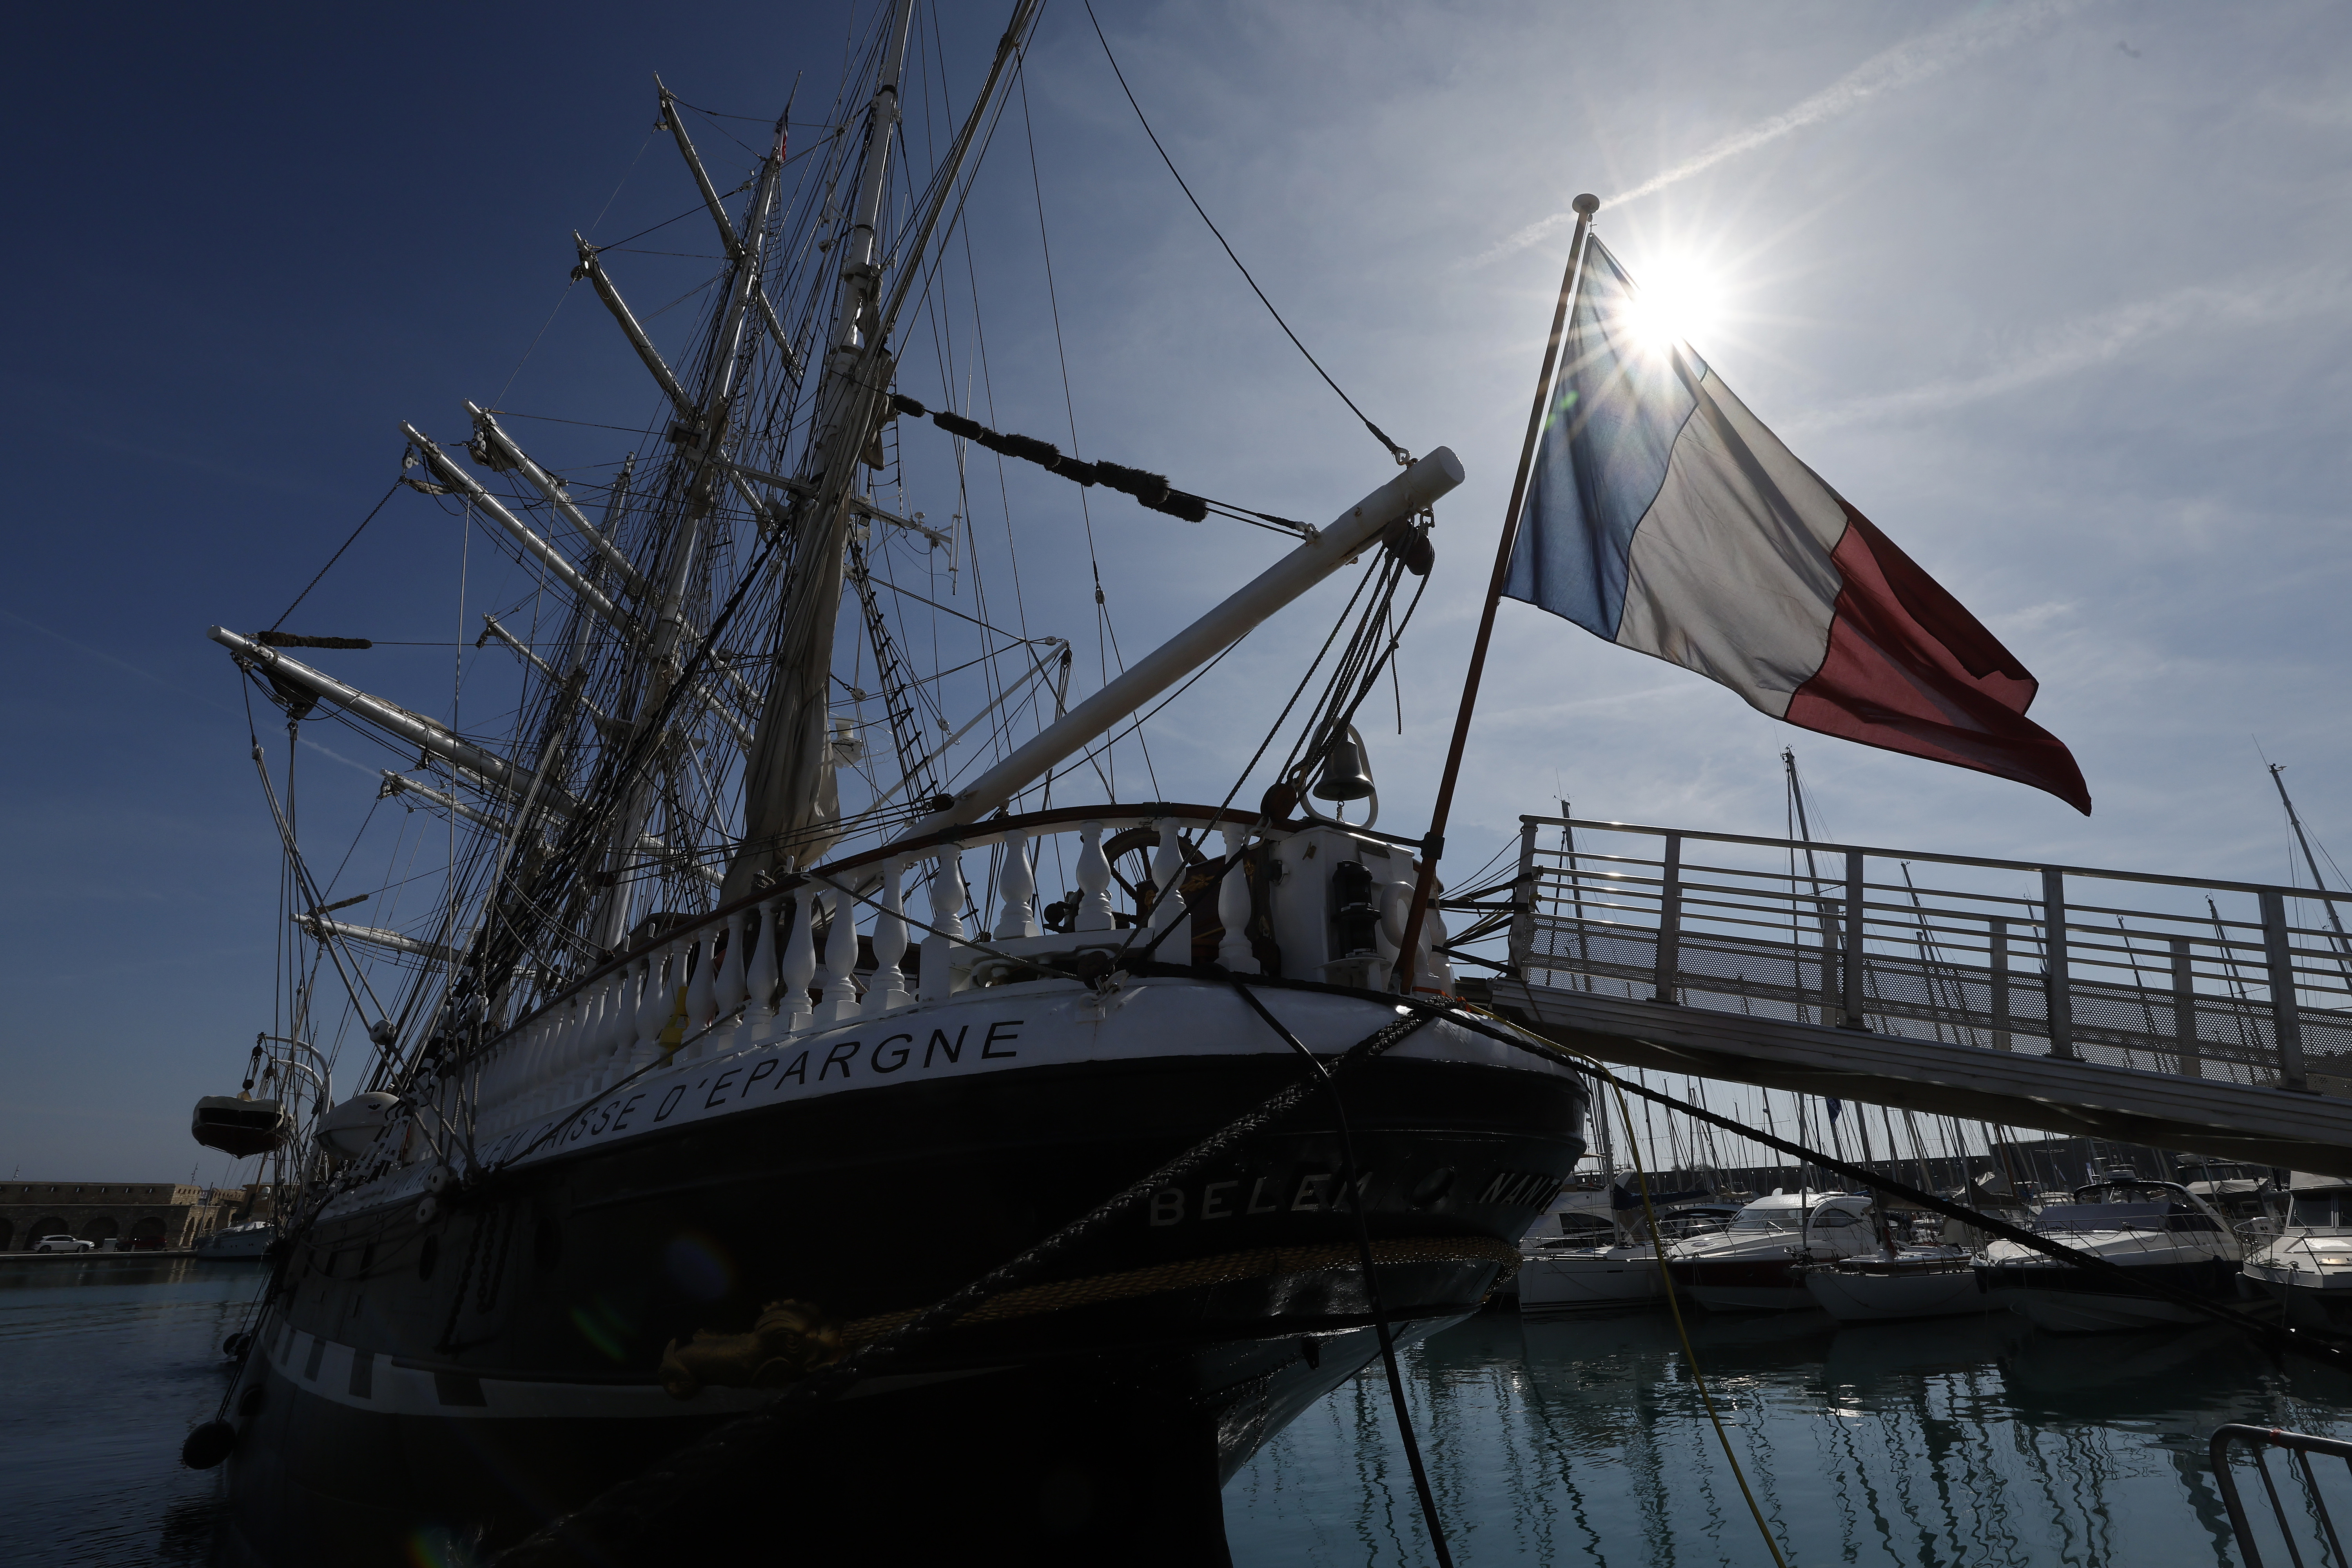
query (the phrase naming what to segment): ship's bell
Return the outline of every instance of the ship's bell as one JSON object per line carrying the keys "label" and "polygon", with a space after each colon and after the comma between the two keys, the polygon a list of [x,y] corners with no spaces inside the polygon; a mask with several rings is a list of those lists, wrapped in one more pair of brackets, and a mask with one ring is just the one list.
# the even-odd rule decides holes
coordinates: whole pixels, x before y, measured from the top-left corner
{"label": "ship's bell", "polygon": [[1327,752],[1323,768],[1311,792],[1318,799],[1343,803],[1364,798],[1372,795],[1375,785],[1365,769],[1360,744],[1352,733],[1335,742]]}

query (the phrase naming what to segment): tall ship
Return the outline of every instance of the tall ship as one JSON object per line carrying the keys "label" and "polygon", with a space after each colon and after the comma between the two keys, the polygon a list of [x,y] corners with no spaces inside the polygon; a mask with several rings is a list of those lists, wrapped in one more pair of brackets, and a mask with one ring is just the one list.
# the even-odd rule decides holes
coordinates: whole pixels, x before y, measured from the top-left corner
{"label": "tall ship", "polygon": [[[366,689],[357,638],[292,625],[210,631],[247,685],[258,777],[285,851],[289,1016],[268,1052],[358,1086],[283,1139],[290,1181],[268,1288],[235,1383],[190,1459],[226,1468],[226,1555],[240,1563],[619,1561],[742,1549],[885,1562],[981,1545],[1034,1563],[1225,1562],[1219,1488],[1275,1431],[1335,1386],[1485,1300],[1582,1154],[1588,1092],[1570,1069],[1506,1045],[1458,1005],[1424,842],[1376,829],[1357,710],[1383,685],[1433,561],[1433,509],[1464,477],[1450,450],[1396,454],[1314,525],[1212,501],[1160,474],[1009,430],[972,369],[986,342],[971,307],[973,175],[1006,116],[1039,7],[1020,0],[965,104],[947,105],[912,0],[856,10],[846,71],[828,101],[805,83],[773,123],[715,118],[659,89],[656,130],[680,163],[675,249],[714,247],[720,268],[691,299],[655,313],[624,289],[632,254],[579,239],[575,279],[611,319],[612,375],[639,382],[657,411],[627,449],[559,460],[538,445],[586,438],[467,401],[461,435],[404,423],[404,479],[513,564],[462,691]],[[1011,470],[1078,506],[1137,508],[1192,563],[1212,522],[1231,574],[1166,643],[1087,679],[1068,640],[1031,635],[1009,589],[1029,508],[984,531],[972,519]],[[1264,741],[1216,802],[1171,803],[1114,752],[1248,632],[1334,578],[1347,604],[1255,710],[1220,710],[1206,727]],[[293,815],[299,741],[326,726],[383,743],[382,798],[430,826],[445,878],[398,921],[358,910]],[[1103,447],[1149,461],[1149,432]]]}

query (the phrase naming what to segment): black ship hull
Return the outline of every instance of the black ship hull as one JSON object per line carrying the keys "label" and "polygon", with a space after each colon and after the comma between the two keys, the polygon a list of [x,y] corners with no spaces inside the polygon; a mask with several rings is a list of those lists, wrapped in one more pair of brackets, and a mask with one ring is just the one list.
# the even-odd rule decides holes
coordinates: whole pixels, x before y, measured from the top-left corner
{"label": "black ship hull", "polygon": [[[230,1558],[273,1567],[481,1560],[775,1395],[772,1387],[707,1387],[680,1401],[659,1382],[665,1349],[697,1333],[744,1333],[771,1301],[803,1302],[856,1342],[994,1268],[1300,1077],[1295,1058],[1223,1055],[1045,1066],[790,1101],[492,1175],[420,1223],[415,1202],[333,1213],[297,1240],[233,1404],[240,1429],[228,1482]],[[1473,1311],[1516,1260],[1515,1243],[1581,1156],[1585,1091],[1567,1074],[1397,1054],[1365,1063],[1344,1079],[1360,1180],[1350,1193],[1329,1098],[1319,1093],[1181,1184],[1155,1194],[1028,1289],[995,1301],[908,1361],[779,1426],[750,1488],[684,1479],[665,1536],[681,1550],[809,1551],[876,1562],[978,1548],[1018,1552],[1028,1562],[1214,1563],[1225,1559],[1218,1488],[1272,1433],[1376,1355],[1353,1208],[1372,1238],[1381,1306],[1405,1341]],[[616,1561],[590,1533],[577,1542],[579,1561]]]}

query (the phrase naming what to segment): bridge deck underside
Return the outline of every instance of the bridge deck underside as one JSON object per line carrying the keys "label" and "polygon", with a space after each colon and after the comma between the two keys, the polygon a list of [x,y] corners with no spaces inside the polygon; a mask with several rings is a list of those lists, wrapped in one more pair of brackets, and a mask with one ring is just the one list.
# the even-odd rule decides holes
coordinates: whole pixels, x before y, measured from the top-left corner
{"label": "bridge deck underside", "polygon": [[[2184,1053],[2170,994],[2084,982],[2072,986],[2074,1056],[2056,1056],[2032,1029],[2048,1026],[2037,976],[2008,975],[2007,1030],[1996,1029],[1995,978],[1989,971],[1891,956],[1868,957],[1864,1029],[1838,1026],[1836,963],[1825,985],[1820,952],[1682,932],[1675,1004],[1654,1000],[1656,938],[1643,929],[1543,921],[1523,980],[1500,978],[1474,986],[1499,1011],[1564,1046],[1605,1061],[1905,1108],[2352,1176],[2352,1100],[2278,1089],[2267,1020],[2254,1006],[2200,994],[2190,1004],[2197,1042]],[[2320,1061],[2352,1047],[2340,1026],[2315,1026],[2306,1013],[2304,1036]]]}

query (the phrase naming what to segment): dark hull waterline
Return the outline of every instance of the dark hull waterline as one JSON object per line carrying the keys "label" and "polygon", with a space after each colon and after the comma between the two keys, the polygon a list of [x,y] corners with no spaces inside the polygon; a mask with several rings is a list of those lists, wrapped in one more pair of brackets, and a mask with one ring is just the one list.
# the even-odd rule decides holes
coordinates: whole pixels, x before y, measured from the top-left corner
{"label": "dark hull waterline", "polygon": [[[656,1378],[666,1346],[699,1331],[742,1333],[769,1301],[801,1300],[864,1338],[996,1267],[1297,1078],[1291,1059],[1223,1056],[1051,1067],[785,1103],[496,1177],[423,1225],[413,1203],[321,1221],[285,1260],[280,1296],[236,1396],[243,1428],[230,1468],[232,1554],[256,1563],[408,1563],[421,1552],[499,1546],[566,1512],[774,1394],[719,1386],[675,1401]],[[1050,1285],[960,1327],[914,1361],[778,1430],[759,1485],[739,1497],[681,1497],[668,1539],[681,1550],[730,1539],[873,1559],[878,1531],[892,1552],[969,1551],[984,1541],[1032,1562],[1217,1563],[1224,1556],[1218,1486],[1276,1429],[1376,1355],[1335,1123],[1319,1095],[1179,1186],[1157,1194],[1045,1276]],[[1408,1339],[1474,1310],[1516,1256],[1512,1245],[1581,1155],[1583,1091],[1572,1079],[1474,1063],[1382,1058],[1346,1080],[1382,1304]]]}

